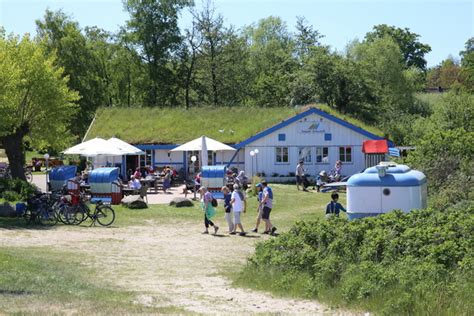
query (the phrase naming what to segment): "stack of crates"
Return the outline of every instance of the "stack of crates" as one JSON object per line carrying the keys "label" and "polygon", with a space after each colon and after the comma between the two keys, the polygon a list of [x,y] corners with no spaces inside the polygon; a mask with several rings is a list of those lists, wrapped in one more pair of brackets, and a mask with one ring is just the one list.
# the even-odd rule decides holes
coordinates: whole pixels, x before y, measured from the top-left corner
{"label": "stack of crates", "polygon": [[227,167],[223,165],[217,166],[203,166],[201,172],[201,185],[207,187],[209,192],[211,192],[214,198],[223,198],[223,193],[222,195],[221,189],[225,184],[226,175],[226,171]]}
{"label": "stack of crates", "polygon": [[59,167],[53,168],[49,173],[49,179],[50,189],[53,191],[60,191],[67,182],[70,179],[74,178],[76,173],[77,167],[75,166],[61,166]]}
{"label": "stack of crates", "polygon": [[91,202],[94,203],[99,200],[104,203],[111,204],[120,204],[122,197],[121,187],[117,184],[117,180],[119,175],[119,168],[97,168],[89,173],[89,181],[91,193]]}

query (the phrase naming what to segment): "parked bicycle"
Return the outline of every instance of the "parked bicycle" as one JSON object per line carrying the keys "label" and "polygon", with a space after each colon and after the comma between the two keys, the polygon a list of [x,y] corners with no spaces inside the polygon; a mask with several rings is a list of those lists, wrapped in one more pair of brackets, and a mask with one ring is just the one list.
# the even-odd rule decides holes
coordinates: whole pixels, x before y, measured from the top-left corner
{"label": "parked bicycle", "polygon": [[24,218],[27,224],[35,223],[44,225],[49,226],[55,226],[58,220],[55,210],[51,207],[50,202],[50,198],[48,194],[40,193],[28,199],[26,208],[23,214],[18,214]]}
{"label": "parked bicycle", "polygon": [[74,224],[79,225],[88,219],[92,220],[90,226],[94,226],[97,222],[102,226],[109,226],[114,222],[115,218],[115,213],[113,209],[109,204],[105,204],[101,201],[96,201],[94,210],[91,210],[88,205],[84,194],[80,193],[79,195],[72,195],[69,203],[66,208],[64,208],[60,217],[64,219],[67,224]]}

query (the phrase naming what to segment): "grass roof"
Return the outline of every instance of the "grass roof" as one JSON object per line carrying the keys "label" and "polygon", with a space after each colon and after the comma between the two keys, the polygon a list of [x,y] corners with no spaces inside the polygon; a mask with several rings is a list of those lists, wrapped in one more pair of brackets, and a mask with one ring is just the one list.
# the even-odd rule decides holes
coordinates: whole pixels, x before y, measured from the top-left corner
{"label": "grass roof", "polygon": [[[240,142],[307,109],[307,107],[298,109],[285,107],[277,108],[235,107],[220,107],[216,108],[206,107],[199,107],[186,110],[182,108],[119,108],[101,108],[97,111],[95,120],[88,133],[86,139],[101,137],[106,139],[114,136],[133,144],[181,144],[203,135],[213,138],[225,143],[232,144]],[[374,127],[368,126],[359,121],[341,114],[325,105],[318,105],[314,106],[379,136],[383,136],[382,132]]]}

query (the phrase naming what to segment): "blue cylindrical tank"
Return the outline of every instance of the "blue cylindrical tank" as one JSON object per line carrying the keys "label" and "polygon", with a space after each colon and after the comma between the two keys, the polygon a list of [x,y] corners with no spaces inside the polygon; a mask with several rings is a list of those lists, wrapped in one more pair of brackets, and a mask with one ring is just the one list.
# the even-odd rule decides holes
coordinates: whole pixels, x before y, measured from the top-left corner
{"label": "blue cylindrical tank", "polygon": [[366,169],[364,172],[351,176],[347,183],[347,214],[350,219],[372,216],[388,212],[397,209],[407,212],[413,209],[425,208],[427,204],[427,182],[426,177],[422,172],[412,169],[405,165],[382,162],[380,165]]}

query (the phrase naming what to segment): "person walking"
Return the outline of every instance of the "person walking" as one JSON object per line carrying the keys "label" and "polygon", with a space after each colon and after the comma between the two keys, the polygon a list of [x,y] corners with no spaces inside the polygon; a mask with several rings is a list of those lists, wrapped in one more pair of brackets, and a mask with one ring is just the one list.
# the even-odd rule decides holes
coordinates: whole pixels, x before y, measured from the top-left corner
{"label": "person walking", "polygon": [[211,219],[215,216],[216,212],[215,208],[212,205],[212,198],[213,200],[212,194],[208,191],[206,187],[202,186],[201,185],[200,192],[202,197],[201,202],[201,206],[204,212],[204,220],[205,230],[202,234],[208,234],[209,232],[208,230],[211,225],[214,229],[214,235],[216,235],[219,228],[218,226],[213,223]]}
{"label": "person walking", "polygon": [[246,213],[246,203],[244,194],[240,191],[240,187],[238,184],[234,184],[233,189],[234,187],[234,191],[232,192],[231,199],[232,209],[234,213],[234,229],[232,233],[230,233],[234,235],[238,232],[236,232],[237,228],[240,228],[240,232],[239,235],[244,237],[246,233],[241,222],[241,214],[242,212]]}
{"label": "person walking", "polygon": [[261,202],[260,203],[263,207],[262,215],[262,219],[265,223],[265,229],[264,234],[270,234],[274,235],[277,228],[273,226],[270,220],[270,215],[273,205],[273,194],[272,190],[268,185],[266,181],[265,180],[261,182],[263,189],[263,197]]}
{"label": "person walking", "polygon": [[258,228],[260,224],[262,218],[263,210],[263,205],[260,204],[263,198],[263,194],[262,185],[263,184],[259,183],[256,185],[257,191],[257,199],[258,203],[257,210],[257,214],[256,225],[252,232],[256,233],[258,232]]}
{"label": "person walking", "polygon": [[223,186],[221,190],[224,196],[224,202],[225,218],[227,222],[229,230],[229,233],[232,233],[234,230],[233,214],[232,209],[231,198],[231,194],[229,189],[227,186]]}
{"label": "person walking", "polygon": [[339,216],[339,214],[341,210],[345,212],[346,212],[346,209],[339,203],[338,202],[339,197],[338,193],[332,193],[331,196],[332,201],[328,203],[326,207],[326,214],[325,212],[326,218],[327,218],[335,216]]}

